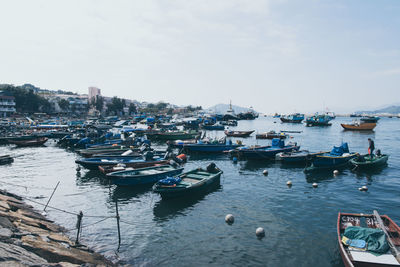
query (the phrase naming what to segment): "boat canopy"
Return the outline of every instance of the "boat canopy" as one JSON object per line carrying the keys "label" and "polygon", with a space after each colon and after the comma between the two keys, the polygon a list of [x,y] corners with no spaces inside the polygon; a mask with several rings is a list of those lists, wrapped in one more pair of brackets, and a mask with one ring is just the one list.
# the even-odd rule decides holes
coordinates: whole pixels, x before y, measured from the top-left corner
{"label": "boat canopy", "polygon": [[283,148],[285,146],[284,142],[285,141],[279,138],[273,138],[272,141],[272,147],[278,147]]}
{"label": "boat canopy", "polygon": [[349,153],[348,143],[346,142],[345,144],[344,142],[341,146],[337,147],[335,145],[330,153],[332,155],[341,156],[345,153]]}

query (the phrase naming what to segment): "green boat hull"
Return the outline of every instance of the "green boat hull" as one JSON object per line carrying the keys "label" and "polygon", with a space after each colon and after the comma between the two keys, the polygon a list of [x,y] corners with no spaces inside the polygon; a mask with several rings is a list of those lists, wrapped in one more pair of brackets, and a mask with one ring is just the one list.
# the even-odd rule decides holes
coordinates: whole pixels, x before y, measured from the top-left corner
{"label": "green boat hull", "polygon": [[351,160],[350,159],[350,163],[355,166],[359,169],[373,169],[382,167],[386,165],[389,157],[388,155],[375,156],[371,159],[370,155],[363,155],[363,161],[359,161],[358,157]]}

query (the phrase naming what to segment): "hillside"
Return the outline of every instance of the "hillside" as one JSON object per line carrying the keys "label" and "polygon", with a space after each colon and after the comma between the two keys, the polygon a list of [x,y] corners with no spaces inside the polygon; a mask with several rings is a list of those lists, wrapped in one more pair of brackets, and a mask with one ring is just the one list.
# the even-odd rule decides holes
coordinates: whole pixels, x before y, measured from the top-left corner
{"label": "hillside", "polygon": [[379,114],[383,113],[394,114],[399,114],[400,112],[400,106],[396,105],[392,105],[387,107],[375,110],[365,111],[357,111],[354,113],[359,114]]}

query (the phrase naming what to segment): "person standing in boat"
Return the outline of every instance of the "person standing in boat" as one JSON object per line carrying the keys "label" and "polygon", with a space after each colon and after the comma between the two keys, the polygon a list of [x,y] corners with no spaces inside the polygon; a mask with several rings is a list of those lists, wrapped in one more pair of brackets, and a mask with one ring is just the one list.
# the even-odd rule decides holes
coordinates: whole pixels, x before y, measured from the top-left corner
{"label": "person standing in boat", "polygon": [[375,148],[374,143],[374,141],[370,138],[368,138],[369,146],[368,151],[368,153],[372,159],[373,156],[373,152]]}

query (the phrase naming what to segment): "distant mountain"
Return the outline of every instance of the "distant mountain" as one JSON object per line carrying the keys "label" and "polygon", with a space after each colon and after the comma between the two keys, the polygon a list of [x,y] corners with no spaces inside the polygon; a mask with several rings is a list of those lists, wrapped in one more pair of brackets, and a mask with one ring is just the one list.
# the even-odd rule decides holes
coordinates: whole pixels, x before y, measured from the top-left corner
{"label": "distant mountain", "polygon": [[365,111],[357,111],[354,113],[359,114],[380,114],[384,113],[395,114],[399,114],[400,112],[400,105],[392,105],[387,107],[375,110]]}
{"label": "distant mountain", "polygon": [[[229,109],[230,105],[228,104],[218,104],[216,105],[206,109],[207,112],[219,114],[225,114]],[[242,107],[234,105],[232,105],[232,109],[233,109],[235,114],[242,113],[250,111],[254,111],[253,109],[249,108]]]}

